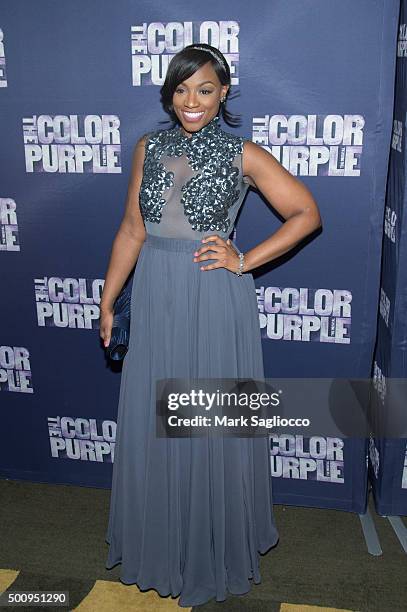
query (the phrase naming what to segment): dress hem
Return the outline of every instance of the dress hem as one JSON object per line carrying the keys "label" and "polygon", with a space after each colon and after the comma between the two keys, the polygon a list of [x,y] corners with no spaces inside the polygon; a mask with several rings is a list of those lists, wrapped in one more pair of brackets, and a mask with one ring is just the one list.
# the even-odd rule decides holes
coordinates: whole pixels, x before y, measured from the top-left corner
{"label": "dress hem", "polygon": [[[247,584],[243,587],[232,587],[225,584],[225,595],[217,595],[213,590],[211,595],[207,594],[200,597],[196,597],[189,601],[182,598],[182,589],[176,594],[171,593],[168,589],[162,586],[153,586],[148,583],[144,583],[138,579],[131,578],[119,577],[119,581],[126,586],[136,585],[141,592],[145,592],[153,589],[161,598],[183,599],[178,602],[179,607],[192,607],[204,604],[214,599],[218,602],[223,602],[227,599],[229,595],[244,595],[250,592],[254,584],[261,584],[262,579],[258,571],[258,580],[252,571],[252,575],[247,577]],[[268,543],[260,546],[257,551],[259,554],[264,555],[278,544],[279,537],[270,544]],[[105,565],[105,569],[110,570],[122,562],[121,558],[116,561]],[[105,539],[106,543],[110,544],[109,540]]]}
{"label": "dress hem", "polygon": [[[179,607],[192,607],[208,603],[214,599],[218,602],[223,602],[227,600],[230,595],[244,596],[252,590],[253,586],[261,584],[261,578],[257,579],[253,576],[247,579],[247,583],[246,587],[236,588],[225,586],[225,595],[217,595],[215,591],[211,591],[211,594],[207,593],[189,600],[182,597],[182,590],[175,594],[169,592],[166,588],[159,586],[155,586],[144,584],[141,581],[133,579],[127,579],[120,577],[119,581],[126,586],[136,585],[140,592],[145,592],[153,590],[161,597],[165,599],[171,597],[171,599],[179,599],[178,604]],[[104,566],[109,570],[121,562],[119,561],[111,566]]]}

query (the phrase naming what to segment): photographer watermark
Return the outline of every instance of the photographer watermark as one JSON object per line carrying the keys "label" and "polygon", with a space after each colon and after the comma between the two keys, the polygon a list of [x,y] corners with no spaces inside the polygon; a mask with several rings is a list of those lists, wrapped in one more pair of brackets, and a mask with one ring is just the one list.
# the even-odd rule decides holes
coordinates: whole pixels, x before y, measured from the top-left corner
{"label": "photographer watermark", "polygon": [[211,378],[187,379],[160,379],[156,383],[157,437],[225,436],[240,437],[265,436],[271,431],[281,428],[294,427],[303,431],[310,427],[310,419],[305,416],[290,416],[283,413],[282,390],[269,384],[265,380],[245,379],[215,379]]}
{"label": "photographer watermark", "polygon": [[386,379],[386,397],[373,379],[317,378],[267,378],[259,380],[247,378],[172,378],[156,380],[156,437],[230,436],[235,437],[267,436],[276,433],[288,432],[293,435],[365,438],[369,436],[407,438],[407,412],[404,408],[407,395],[407,379]]}
{"label": "photographer watermark", "polygon": [[[167,415],[168,427],[181,429],[188,428],[214,428],[232,430],[232,434],[236,435],[237,430],[246,435],[259,435],[263,428],[268,429],[273,429],[277,427],[308,427],[310,423],[309,419],[295,418],[284,418],[279,415],[267,416],[261,416],[267,408],[275,407],[280,404],[279,392],[249,392],[242,390],[228,391],[217,389],[213,392],[200,388],[192,388],[186,392],[167,391],[167,409],[175,413]],[[187,416],[182,412],[185,407],[195,409],[198,414]],[[256,381],[250,381],[253,388]],[[234,417],[230,415],[232,408]],[[250,414],[245,414],[248,410]],[[257,414],[253,414],[256,410]]]}

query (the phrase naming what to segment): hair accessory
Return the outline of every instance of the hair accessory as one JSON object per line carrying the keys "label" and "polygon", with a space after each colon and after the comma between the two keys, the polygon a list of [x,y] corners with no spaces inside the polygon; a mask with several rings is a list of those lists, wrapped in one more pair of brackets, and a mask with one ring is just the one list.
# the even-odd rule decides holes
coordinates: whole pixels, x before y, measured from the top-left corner
{"label": "hair accessory", "polygon": [[215,52],[210,49],[203,47],[199,45],[192,45],[188,48],[191,48],[201,50],[211,54],[222,66],[226,73],[228,71],[227,69],[226,60],[222,57],[224,56],[218,56]]}

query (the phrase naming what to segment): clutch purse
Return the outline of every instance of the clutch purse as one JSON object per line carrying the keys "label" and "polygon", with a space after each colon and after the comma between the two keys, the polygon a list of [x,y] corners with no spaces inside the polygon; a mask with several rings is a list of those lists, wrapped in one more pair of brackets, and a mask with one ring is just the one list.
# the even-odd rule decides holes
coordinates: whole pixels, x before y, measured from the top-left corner
{"label": "clutch purse", "polygon": [[124,286],[115,301],[114,312],[110,343],[106,349],[107,355],[111,360],[118,361],[122,360],[125,356],[128,350],[130,330],[130,320],[131,298],[133,279],[133,274],[131,278]]}

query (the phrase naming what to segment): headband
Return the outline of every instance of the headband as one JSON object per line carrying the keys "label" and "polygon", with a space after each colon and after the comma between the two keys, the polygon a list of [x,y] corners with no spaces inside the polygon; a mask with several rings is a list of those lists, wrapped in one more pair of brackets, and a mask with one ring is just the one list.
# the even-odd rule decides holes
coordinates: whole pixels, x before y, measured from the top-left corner
{"label": "headband", "polygon": [[223,57],[219,57],[215,52],[210,49],[196,45],[191,45],[190,48],[201,50],[210,53],[221,65],[227,74],[227,66],[225,65],[225,61]]}

